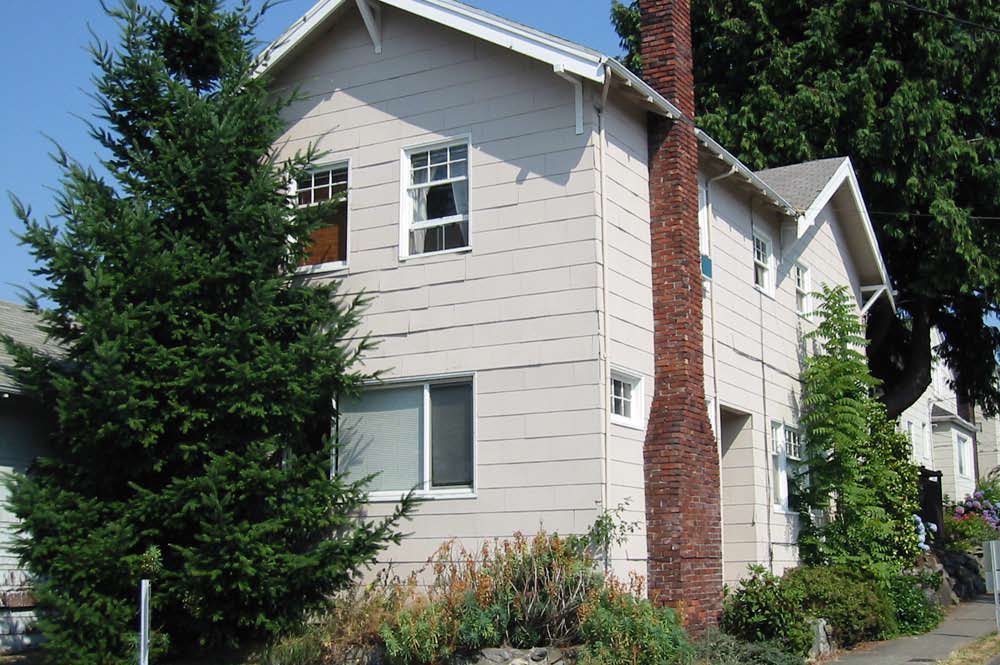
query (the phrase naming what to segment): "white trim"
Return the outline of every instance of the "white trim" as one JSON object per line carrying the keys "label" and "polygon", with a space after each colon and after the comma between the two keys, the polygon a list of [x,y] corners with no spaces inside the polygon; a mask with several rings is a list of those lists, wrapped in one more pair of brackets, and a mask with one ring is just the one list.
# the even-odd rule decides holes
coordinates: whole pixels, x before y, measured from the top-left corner
{"label": "white trim", "polygon": [[[810,268],[802,262],[797,262],[793,264],[793,270],[796,311],[799,316],[808,317],[813,313],[811,274]],[[800,270],[803,276],[801,288],[798,282],[798,274]],[[802,295],[802,308],[799,307],[799,296]]]}
{"label": "white trim", "polygon": [[[308,264],[300,266],[295,269],[295,275],[308,276],[348,271],[351,251],[351,210],[353,175],[352,159],[349,155],[342,158],[326,159],[310,167],[307,172],[313,173],[325,170],[331,170],[342,165],[347,166],[347,173],[346,194],[344,204],[346,208],[346,222],[345,257],[343,261],[328,262],[317,264]],[[294,199],[295,208],[299,207],[297,200],[297,183],[292,181],[290,194]]]}
{"label": "white trim", "polygon": [[[470,252],[472,248],[472,185],[472,161],[473,147],[471,133],[464,133],[445,139],[441,139],[414,145],[405,146],[400,149],[399,206],[398,257],[401,262],[417,258],[464,252]],[[466,173],[465,177],[467,198],[466,205],[468,211],[466,215],[457,215],[414,224],[409,191],[427,185],[413,185],[411,181],[412,177],[411,156],[416,153],[462,145],[466,145]],[[414,229],[435,228],[446,224],[465,221],[467,226],[467,246],[444,249],[431,252],[410,253],[409,232]],[[464,178],[450,178],[433,184],[445,184],[462,180]]]}
{"label": "white trim", "polygon": [[[776,261],[773,238],[767,233],[759,228],[755,228],[752,233],[751,238],[752,262],[754,270],[753,279],[753,285],[755,289],[767,296],[774,298],[776,287]],[[765,272],[763,285],[756,284],[756,271],[758,264],[756,256],[756,242],[758,239],[766,243],[767,253],[767,260],[764,266]]]}
{"label": "white trim", "polygon": [[356,0],[356,4],[358,8],[373,44],[375,54],[382,54],[382,36],[381,5],[375,0]]}
{"label": "white trim", "polygon": [[[629,370],[622,369],[612,363],[610,373],[608,377],[608,393],[609,401],[607,405],[609,416],[609,423],[641,431],[645,430],[645,400],[644,379],[642,375]],[[629,404],[632,416],[627,417],[613,413],[613,402],[614,398],[612,382],[616,380],[630,386],[631,392],[629,399]]]}

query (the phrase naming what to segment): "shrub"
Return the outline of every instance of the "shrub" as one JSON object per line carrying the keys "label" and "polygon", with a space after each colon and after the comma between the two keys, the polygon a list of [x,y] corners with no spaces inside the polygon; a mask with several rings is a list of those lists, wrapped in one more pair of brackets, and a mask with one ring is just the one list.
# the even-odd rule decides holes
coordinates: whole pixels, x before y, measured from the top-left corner
{"label": "shrub", "polygon": [[924,589],[936,589],[941,583],[940,574],[918,576],[910,575],[899,575],[890,580],[888,587],[889,598],[894,609],[898,631],[903,634],[920,634],[931,630],[937,626],[943,617],[943,611],[927,597]]}
{"label": "shrub", "polygon": [[981,514],[969,513],[958,516],[945,514],[944,521],[943,537],[939,545],[946,550],[961,552],[972,552],[981,547],[983,542],[998,538],[998,531],[988,523]]}
{"label": "shrub", "polygon": [[423,602],[403,609],[393,620],[385,623],[380,630],[386,653],[390,661],[402,665],[432,665],[446,661],[455,653],[457,645],[457,624],[454,616],[443,602]]}
{"label": "shrub", "polygon": [[806,654],[812,643],[812,636],[808,623],[808,617],[803,608],[804,594],[796,587],[787,585],[779,578],[768,572],[761,566],[750,566],[750,576],[742,580],[735,591],[727,595],[723,606],[722,627],[728,633],[747,642],[774,642],[786,651],[795,654]]}
{"label": "shrub", "polygon": [[830,622],[833,638],[841,647],[849,647],[863,641],[883,639],[897,633],[897,628],[894,609],[887,593],[870,579],[864,579],[850,569],[836,566],[797,567],[786,572],[782,584],[791,595],[801,599],[802,607],[810,616],[826,618]]}
{"label": "shrub", "polygon": [[664,665],[689,662],[691,651],[682,628],[673,609],[654,607],[649,600],[639,598],[614,584],[610,584],[581,607],[580,633],[584,643],[580,653],[581,665]]}
{"label": "shrub", "polygon": [[695,645],[696,664],[701,665],[806,665],[806,660],[801,656],[784,651],[777,644],[770,642],[746,642],[716,630],[710,630]]}

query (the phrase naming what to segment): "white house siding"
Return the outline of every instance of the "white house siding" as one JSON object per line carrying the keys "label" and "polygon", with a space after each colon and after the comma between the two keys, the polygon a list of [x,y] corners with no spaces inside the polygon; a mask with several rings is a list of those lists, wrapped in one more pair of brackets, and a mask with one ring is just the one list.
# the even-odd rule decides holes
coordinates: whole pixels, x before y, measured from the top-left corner
{"label": "white house siding", "polygon": [[[27,573],[18,566],[17,556],[11,551],[17,521],[6,505],[8,494],[5,486],[0,485],[0,579],[0,653],[17,651],[37,643],[38,635],[29,630],[34,614],[23,607],[27,598]],[[24,472],[32,461],[44,451],[44,419],[22,396],[0,396],[0,474],[6,475],[14,471]]]}
{"label": "white house siding", "polygon": [[977,436],[977,450],[978,468],[980,477],[985,477],[1000,466],[1000,420],[997,416],[986,417],[981,408],[976,406],[975,416],[979,429]]}
{"label": "white house siding", "polygon": [[[731,583],[745,575],[748,564],[761,563],[778,573],[797,562],[797,516],[774,506],[771,478],[772,422],[797,426],[799,418],[799,386],[801,334],[812,324],[796,313],[793,266],[799,261],[809,268],[814,292],[823,284],[846,285],[857,300],[859,281],[842,237],[835,197],[797,241],[789,224],[761,202],[760,198],[732,179],[711,184],[709,194],[713,211],[711,252],[714,276],[706,289],[704,316],[706,352],[706,393],[711,405],[714,399],[721,408],[720,431],[722,455],[724,578]],[[753,282],[753,230],[762,231],[772,239],[776,286],[773,298],[756,289]],[[719,173],[713,165],[702,165],[701,183]]]}
{"label": "white house siding", "polygon": [[[366,290],[375,297],[362,325],[381,344],[365,358],[367,369],[384,371],[387,379],[421,378],[443,373],[476,374],[476,498],[426,501],[405,530],[414,534],[385,555],[402,574],[421,566],[443,541],[456,536],[469,548],[485,540],[543,528],[563,533],[584,531],[593,521],[604,490],[602,375],[599,357],[600,251],[594,120],[588,111],[583,135],[576,135],[573,89],[547,66],[383,5],[383,54],[375,55],[362,21],[353,7],[276,76],[279,90],[300,86],[306,98],[287,112],[289,127],[277,148],[286,157],[314,142],[331,153],[331,160],[350,159],[349,269],[340,275],[346,294]],[[405,147],[461,136],[470,136],[470,252],[399,260],[400,156]],[[393,504],[372,503],[371,516],[386,514]],[[593,108],[593,90],[586,90],[585,109]]]}
{"label": "white house siding", "polygon": [[[609,358],[613,368],[641,378],[643,386],[643,425],[647,420],[652,398],[654,365],[647,142],[645,113],[623,104],[611,96],[605,113],[606,143],[605,163],[607,192],[605,210],[608,232],[608,332]],[[645,430],[611,423],[609,427],[608,460],[609,504],[613,507],[627,502],[626,520],[639,523],[639,527],[621,550],[616,553],[615,570],[620,576],[630,572],[645,574],[646,540],[644,525],[644,480],[643,449]]]}

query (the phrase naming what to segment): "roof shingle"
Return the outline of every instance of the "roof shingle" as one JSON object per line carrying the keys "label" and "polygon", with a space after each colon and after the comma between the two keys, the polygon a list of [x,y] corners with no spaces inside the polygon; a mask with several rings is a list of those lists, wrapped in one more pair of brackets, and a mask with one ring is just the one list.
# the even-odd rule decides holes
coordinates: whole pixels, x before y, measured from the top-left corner
{"label": "roof shingle", "polygon": [[756,175],[801,212],[808,209],[847,157],[835,157],[758,171]]}

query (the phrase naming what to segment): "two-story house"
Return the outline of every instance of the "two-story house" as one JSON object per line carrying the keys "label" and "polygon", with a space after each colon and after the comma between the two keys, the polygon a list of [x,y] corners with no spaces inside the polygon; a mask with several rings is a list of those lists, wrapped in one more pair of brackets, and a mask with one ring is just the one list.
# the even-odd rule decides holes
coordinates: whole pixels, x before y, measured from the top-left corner
{"label": "two-story house", "polygon": [[644,1],[644,81],[605,55],[451,0],[323,0],[268,49],[263,67],[279,92],[299,89],[303,97],[287,112],[288,129],[276,147],[283,157],[316,143],[327,155],[307,181],[294,184],[299,206],[341,196],[344,208],[319,235],[303,275],[305,281],[339,279],[346,294],[365,291],[375,296],[363,327],[381,343],[364,361],[386,379],[338,405],[342,473],[380,473],[372,487],[371,514],[382,514],[411,487],[425,498],[408,539],[388,556],[401,573],[420,567],[444,540],[457,537],[468,547],[522,530],[583,531],[603,508],[630,501],[626,519],[640,521],[641,529],[615,554],[614,569],[648,575],[650,593],[669,603],[684,600],[695,623],[718,611],[722,579],[737,579],[750,561],[788,566],[794,562],[794,517],[788,509],[786,472],[795,457],[800,342],[813,289],[824,283],[849,285],[862,313],[872,306],[891,306],[886,276],[851,165],[843,158],[754,173],[694,126],[690,54],[689,17],[684,3]]}

